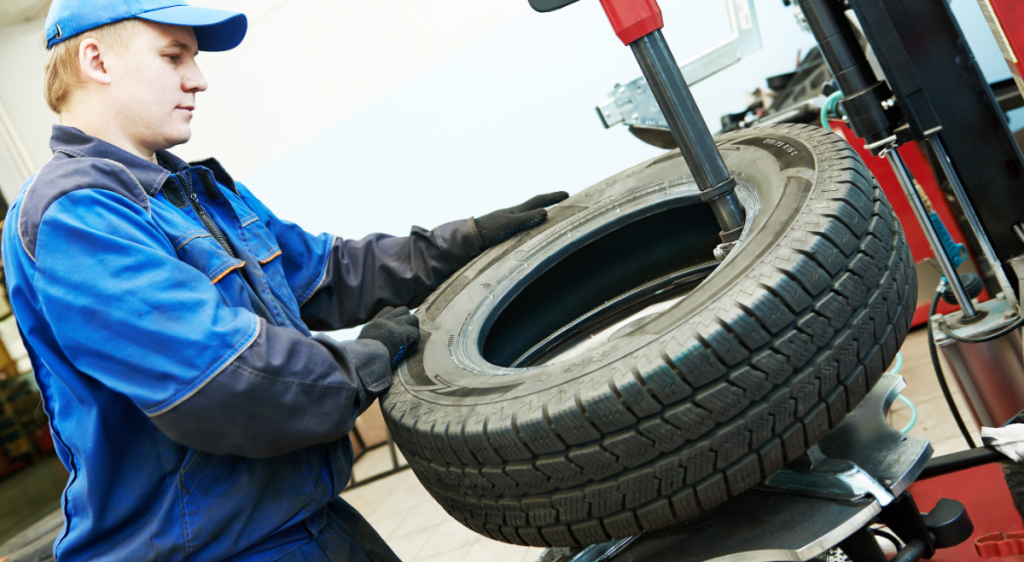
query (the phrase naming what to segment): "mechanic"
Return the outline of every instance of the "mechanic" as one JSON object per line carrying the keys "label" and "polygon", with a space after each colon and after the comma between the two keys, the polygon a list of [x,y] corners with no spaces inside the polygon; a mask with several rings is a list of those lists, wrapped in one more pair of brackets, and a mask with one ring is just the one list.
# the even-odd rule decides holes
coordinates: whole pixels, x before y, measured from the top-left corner
{"label": "mechanic", "polygon": [[[25,186],[10,208],[2,235],[9,295],[35,372],[59,458],[71,473],[62,501],[65,524],[53,547],[57,560],[396,560],[396,556],[364,519],[338,496],[349,480],[353,454],[348,435],[357,416],[390,387],[394,368],[419,342],[418,320],[405,308],[417,306],[450,275],[485,249],[546,220],[545,207],[565,199],[564,192],[539,196],[520,206],[399,237],[375,234],[358,241],[308,233],[277,217],[213,159],[189,165],[166,150],[188,141],[197,94],[208,86],[195,61],[197,51],[229,51],[242,41],[248,24],[243,14],[191,7],[180,0],[55,0],[47,18],[46,100],[62,119],[51,135],[52,158]],[[342,343],[310,332],[355,326],[369,321],[356,340]]]}

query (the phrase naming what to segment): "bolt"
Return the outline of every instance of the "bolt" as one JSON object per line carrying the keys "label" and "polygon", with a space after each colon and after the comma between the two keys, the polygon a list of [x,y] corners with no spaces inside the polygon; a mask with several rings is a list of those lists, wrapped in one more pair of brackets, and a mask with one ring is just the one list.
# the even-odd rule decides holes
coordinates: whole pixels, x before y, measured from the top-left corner
{"label": "bolt", "polygon": [[732,242],[724,243],[719,245],[715,248],[713,252],[716,260],[720,262],[724,261],[729,254],[734,249],[738,242],[734,241]]}

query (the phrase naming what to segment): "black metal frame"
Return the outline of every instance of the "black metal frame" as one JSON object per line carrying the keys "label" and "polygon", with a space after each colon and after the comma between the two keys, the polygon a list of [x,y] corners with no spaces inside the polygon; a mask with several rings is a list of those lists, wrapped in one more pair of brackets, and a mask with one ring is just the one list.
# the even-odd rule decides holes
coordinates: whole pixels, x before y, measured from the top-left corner
{"label": "black metal frame", "polygon": [[[1009,128],[1002,105],[1015,104],[1018,98],[1007,87],[999,100],[985,79],[957,22],[945,0],[846,0],[856,16],[885,76],[896,103],[891,110],[897,141],[939,139],[945,147],[967,195],[966,204],[973,206],[990,241],[1011,282],[1017,278],[1006,264],[1009,259],[1024,253],[1024,243],[1013,233],[1013,226],[1024,221],[1024,157]],[[805,0],[829,4],[834,11],[844,0]],[[839,24],[849,26],[845,20]]]}
{"label": "black metal frame", "polygon": [[[410,468],[409,464],[400,464],[398,459],[396,446],[389,430],[388,429],[386,441],[366,447],[357,431],[354,436],[362,447],[362,450],[354,457],[352,465],[352,471],[349,483],[345,489],[347,491],[363,485],[369,484]],[[357,462],[368,452],[384,446],[388,447],[389,451],[392,468],[362,479],[357,479],[355,472]]]}

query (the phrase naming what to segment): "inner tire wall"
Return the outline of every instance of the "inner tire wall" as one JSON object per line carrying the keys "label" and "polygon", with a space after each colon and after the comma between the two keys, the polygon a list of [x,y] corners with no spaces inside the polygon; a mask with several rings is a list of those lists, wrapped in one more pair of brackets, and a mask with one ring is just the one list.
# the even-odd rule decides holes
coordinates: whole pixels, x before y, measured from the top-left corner
{"label": "inner tire wall", "polygon": [[[502,312],[491,328],[483,346],[483,356],[494,365],[507,366],[538,342],[593,308],[611,299],[671,273],[713,260],[713,250],[720,242],[717,223],[709,206],[698,205],[673,208],[624,226],[570,254],[526,287]],[[573,299],[565,299],[562,294],[566,286],[573,287]],[[620,271],[630,271],[630,275],[620,275]]]}
{"label": "inner tire wall", "polygon": [[816,158],[817,176],[810,198],[779,244],[750,268],[748,275],[703,311],[621,362],[587,376],[587,382],[531,397],[462,409],[423,400],[399,378],[383,402],[388,425],[418,478],[448,513],[468,527],[500,541],[533,546],[579,546],[633,535],[695,517],[758,484],[816,443],[863,399],[895,356],[908,331],[916,302],[916,280],[909,248],[889,203],[853,150],[836,135],[811,126],[786,125],[724,135],[719,142],[768,134],[787,135],[810,147]]}

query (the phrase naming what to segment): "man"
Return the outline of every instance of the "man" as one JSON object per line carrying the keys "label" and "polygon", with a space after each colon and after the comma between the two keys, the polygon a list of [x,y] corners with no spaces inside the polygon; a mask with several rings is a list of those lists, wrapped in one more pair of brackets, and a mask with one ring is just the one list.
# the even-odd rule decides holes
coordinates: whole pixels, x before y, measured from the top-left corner
{"label": "man", "polygon": [[[484,249],[546,220],[544,207],[566,198],[564,193],[540,196],[518,207],[397,237],[376,234],[358,241],[311,235],[278,218],[214,160],[188,165],[166,150],[188,140],[197,94],[208,87],[194,60],[198,50],[222,51],[238,46],[247,29],[244,15],[191,7],[179,0],[55,0],[47,18],[47,101],[62,117],[50,140],[54,155],[13,201],[2,236],[9,295],[32,360],[58,455],[71,474],[62,502],[66,525],[53,546],[57,560],[395,560],[395,555],[358,513],[337,497],[349,479],[353,451],[347,437],[356,417],[390,386],[393,369],[419,342],[418,321],[403,307],[417,305],[444,280]],[[341,343],[309,333],[368,322],[356,341]]]}

